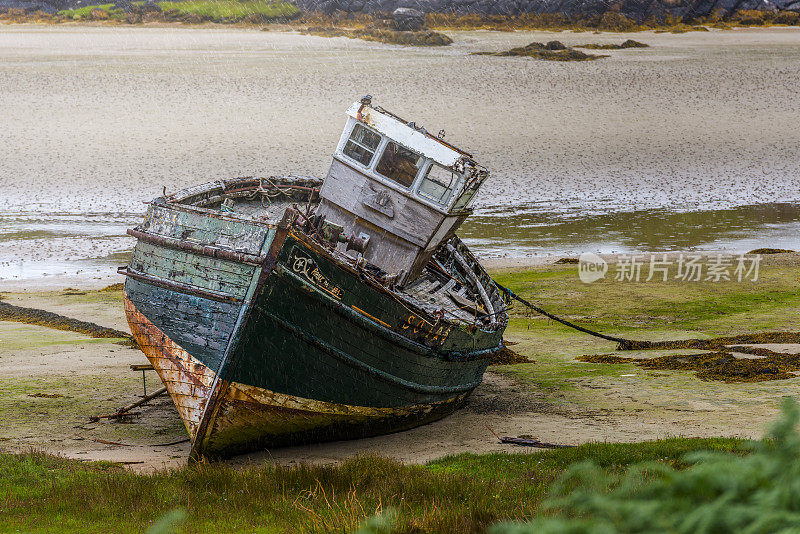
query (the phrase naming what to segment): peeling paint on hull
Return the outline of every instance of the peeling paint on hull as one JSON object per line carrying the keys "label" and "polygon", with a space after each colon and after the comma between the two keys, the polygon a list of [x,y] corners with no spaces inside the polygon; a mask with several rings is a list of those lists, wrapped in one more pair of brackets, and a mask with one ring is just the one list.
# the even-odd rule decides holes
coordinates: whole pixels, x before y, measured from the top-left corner
{"label": "peeling paint on hull", "polygon": [[214,372],[174,342],[137,309],[128,297],[125,291],[123,297],[127,320],[135,340],[150,362],[170,395],[191,438],[194,439],[214,378]]}
{"label": "peeling paint on hull", "polygon": [[203,448],[205,456],[228,455],[260,448],[314,442],[360,438],[408,429],[443,417],[459,407],[468,394],[462,394],[444,402],[394,408],[375,408],[323,402],[279,393],[238,383],[227,384],[227,394],[218,402],[218,409]]}
{"label": "peeling paint on hull", "polygon": [[[140,237],[126,272],[124,308],[133,335],[165,384],[192,439],[192,457],[220,457],[274,446],[362,437],[403,430],[439,419],[457,409],[481,381],[492,352],[502,348],[502,329],[448,321],[415,308],[382,285],[364,279],[363,274],[289,224],[242,218],[161,198],[153,201],[143,224],[134,231]],[[216,192],[232,185],[215,183],[194,188],[192,194],[210,202]],[[261,187],[260,181],[247,187]]]}
{"label": "peeling paint on hull", "polygon": [[[381,408],[332,403],[283,394],[257,387],[234,382],[221,384],[227,393],[218,402],[213,424],[207,432],[203,453],[208,456],[229,455],[264,447],[364,437],[402,430],[423,424],[445,416],[460,406],[469,394],[461,394],[442,402],[393,408]],[[214,379],[215,373],[177,345],[157,327],[138,311],[125,292],[124,305],[128,322],[135,339],[167,388],[192,440],[196,439],[196,433]]]}

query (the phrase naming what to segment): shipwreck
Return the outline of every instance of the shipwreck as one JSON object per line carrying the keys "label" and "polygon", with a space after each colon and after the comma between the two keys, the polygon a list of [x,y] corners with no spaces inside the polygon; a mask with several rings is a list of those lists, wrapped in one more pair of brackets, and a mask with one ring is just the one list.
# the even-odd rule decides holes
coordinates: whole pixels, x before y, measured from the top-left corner
{"label": "shipwreck", "polygon": [[190,435],[192,458],[226,456],[268,447],[307,442],[356,438],[406,429],[441,418],[460,406],[481,381],[491,357],[503,349],[502,335],[508,321],[509,295],[500,289],[454,232],[470,214],[475,195],[490,173],[469,154],[374,104],[369,96],[348,108],[347,121],[326,178],[294,176],[217,180],[154,199],[142,223],[127,232],[138,240],[129,264],[118,271],[125,275],[124,304],[130,330],[167,389]]}

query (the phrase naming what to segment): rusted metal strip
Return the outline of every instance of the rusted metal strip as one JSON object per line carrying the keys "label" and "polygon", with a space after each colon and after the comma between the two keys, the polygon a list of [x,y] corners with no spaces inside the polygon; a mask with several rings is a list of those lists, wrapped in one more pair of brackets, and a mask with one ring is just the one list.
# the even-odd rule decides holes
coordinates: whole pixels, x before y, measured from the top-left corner
{"label": "rusted metal strip", "polygon": [[126,266],[117,269],[118,274],[136,279],[149,284],[205,298],[222,302],[240,303],[242,299],[229,294],[200,288],[186,284],[176,282],[151,275],[136,272],[131,270]]}
{"label": "rusted metal strip", "polygon": [[260,265],[264,261],[265,257],[247,253],[224,249],[216,246],[204,245],[174,238],[162,236],[135,229],[127,229],[127,234],[140,240],[150,243],[193,253],[200,255],[232,261],[240,263],[245,263],[255,265]]}

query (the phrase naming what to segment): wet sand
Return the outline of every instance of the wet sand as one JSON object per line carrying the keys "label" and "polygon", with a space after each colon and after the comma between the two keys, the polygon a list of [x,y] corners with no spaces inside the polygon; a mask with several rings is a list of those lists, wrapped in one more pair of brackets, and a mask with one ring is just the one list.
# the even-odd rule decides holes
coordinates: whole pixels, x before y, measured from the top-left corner
{"label": "wet sand", "polygon": [[[167,191],[222,177],[292,173],[324,175],[348,105],[365,93],[374,94],[376,102],[437,132],[444,127],[449,141],[469,148],[493,173],[476,213],[460,232],[480,254],[494,257],[601,251],[713,249],[746,250],[763,245],[800,249],[798,192],[800,183],[800,110],[793,105],[800,82],[800,28],[743,29],[681,34],[617,34],[522,32],[451,32],[455,44],[434,49],[406,48],[354,40],[230,28],[131,28],[13,25],[0,27],[0,94],[5,108],[0,119],[0,283],[75,275],[88,282],[111,275],[134,243],[123,232],[140,221],[145,202]],[[650,44],[650,48],[610,51],[611,57],[587,63],[560,63],[469,54],[556,39],[568,44],[621,42],[629,37]]]}
{"label": "wet sand", "polygon": [[[123,232],[140,221],[146,200],[181,187],[221,177],[299,172],[323,176],[350,102],[369,91],[380,104],[423,123],[431,132],[446,126],[448,140],[469,147],[495,174],[475,216],[460,232],[494,269],[542,268],[559,257],[585,251],[747,250],[761,246],[799,249],[800,111],[791,105],[800,82],[800,31],[794,28],[682,34],[607,34],[454,32],[455,45],[438,50],[405,49],[365,42],[236,29],[113,28],[0,26],[0,92],[5,106],[0,129],[0,291],[8,301],[127,331],[119,294],[90,291],[121,280],[114,272],[134,243]],[[415,463],[458,452],[531,451],[497,443],[486,426],[503,435],[530,435],[549,442],[634,441],[670,436],[760,436],[783,395],[800,393],[794,380],[744,385],[704,383],[684,374],[642,371],[604,372],[572,361],[575,355],[611,350],[593,340],[553,337],[544,343],[524,329],[515,329],[506,338],[562,359],[572,374],[557,373],[569,387],[550,389],[537,387],[547,372],[534,364],[527,375],[493,367],[464,409],[441,421],[407,432],[363,440],[278,449],[234,461],[329,462],[357,454],[377,453]],[[131,468],[146,470],[185,464],[189,444],[158,446],[186,438],[172,402],[162,398],[129,422],[87,424],[89,416],[115,411],[142,393],[141,373],[130,372],[129,365],[146,362],[141,352],[105,340],[18,323],[0,322],[0,447],[11,450],[35,447],[77,458],[133,462]],[[631,37],[652,45],[649,49],[612,52],[611,58],[585,64],[563,64],[469,55],[471,51],[500,50],[534,41],[617,42]],[[453,72],[466,73],[467,82],[454,83]],[[149,372],[148,392],[160,386]],[[775,259],[795,266],[797,259]]]}

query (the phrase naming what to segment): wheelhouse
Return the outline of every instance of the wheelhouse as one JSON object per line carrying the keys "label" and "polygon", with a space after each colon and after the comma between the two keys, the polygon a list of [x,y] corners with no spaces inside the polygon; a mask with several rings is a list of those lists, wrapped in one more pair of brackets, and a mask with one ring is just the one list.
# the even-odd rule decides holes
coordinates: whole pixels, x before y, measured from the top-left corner
{"label": "wheelhouse", "polygon": [[444,131],[435,137],[413,122],[409,122],[371,103],[371,96],[351,105],[347,112],[348,118],[336,150],[331,167],[320,192],[321,202],[318,213],[325,215],[328,221],[342,226],[345,231],[359,233],[369,237],[370,247],[363,253],[366,260],[387,272],[396,274],[400,283],[414,280],[437,247],[452,236],[471,210],[476,193],[490,173],[475,162],[471,155],[443,141]]}

